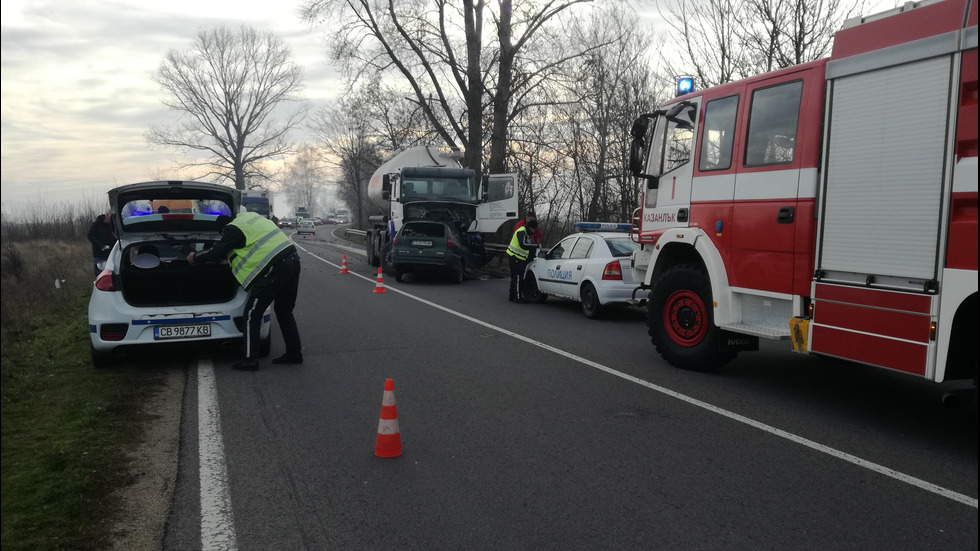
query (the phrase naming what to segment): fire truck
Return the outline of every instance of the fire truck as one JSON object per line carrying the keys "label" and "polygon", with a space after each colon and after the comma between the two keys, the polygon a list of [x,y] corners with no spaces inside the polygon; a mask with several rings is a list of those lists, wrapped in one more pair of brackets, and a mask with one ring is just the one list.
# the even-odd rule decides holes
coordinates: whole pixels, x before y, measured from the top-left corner
{"label": "fire truck", "polygon": [[849,20],[835,36],[831,57],[672,98],[652,113],[643,114],[633,123],[630,170],[640,184],[641,205],[633,215],[634,238],[642,245],[631,260],[636,280],[644,282],[633,295],[647,301],[649,334],[658,352],[673,366],[707,372],[732,360],[741,351],[757,350],[760,338],[790,341],[794,350],[887,368],[931,380],[976,379],[978,324],[978,45],[976,0],[911,2],[887,12]]}

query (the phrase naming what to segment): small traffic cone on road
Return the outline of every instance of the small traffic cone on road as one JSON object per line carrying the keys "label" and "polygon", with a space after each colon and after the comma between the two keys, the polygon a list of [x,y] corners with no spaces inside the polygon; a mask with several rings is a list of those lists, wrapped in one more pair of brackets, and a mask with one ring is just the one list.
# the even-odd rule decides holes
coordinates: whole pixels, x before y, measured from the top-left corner
{"label": "small traffic cone on road", "polygon": [[349,273],[346,255],[345,253],[343,256],[342,268],[339,274],[347,274]]}
{"label": "small traffic cone on road", "polygon": [[400,435],[397,417],[397,412],[392,379],[386,379],[376,441],[375,456],[383,458],[391,458],[400,456],[402,452]]}
{"label": "small traffic cone on road", "polygon": [[373,293],[386,293],[383,282],[382,272],[382,268],[379,266],[377,276],[376,287]]}

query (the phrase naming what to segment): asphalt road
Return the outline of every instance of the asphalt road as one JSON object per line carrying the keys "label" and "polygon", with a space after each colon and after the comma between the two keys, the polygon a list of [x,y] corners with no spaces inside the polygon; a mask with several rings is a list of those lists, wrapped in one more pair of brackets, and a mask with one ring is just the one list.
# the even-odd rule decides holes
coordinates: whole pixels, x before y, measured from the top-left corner
{"label": "asphalt road", "polygon": [[[314,239],[299,239],[303,269],[297,315],[304,343],[304,365],[274,366],[266,362],[254,373],[230,370],[234,358],[218,357],[190,363],[182,416],[179,472],[163,545],[166,550],[379,549],[977,549],[977,392],[964,392],[960,408],[945,407],[940,400],[945,388],[876,369],[792,353],[788,343],[769,343],[711,375],[672,369],[657,356],[646,335],[643,311],[624,307],[596,321],[586,319],[576,304],[551,300],[542,305],[517,305],[506,301],[506,279],[480,279],[455,285],[446,280],[384,281],[385,293],[376,293],[376,269],[366,266],[363,254],[332,244],[325,225]],[[374,449],[384,384],[393,378],[403,455],[392,459],[375,458]],[[284,350],[275,324],[273,358]],[[351,274],[338,274],[345,252]]]}

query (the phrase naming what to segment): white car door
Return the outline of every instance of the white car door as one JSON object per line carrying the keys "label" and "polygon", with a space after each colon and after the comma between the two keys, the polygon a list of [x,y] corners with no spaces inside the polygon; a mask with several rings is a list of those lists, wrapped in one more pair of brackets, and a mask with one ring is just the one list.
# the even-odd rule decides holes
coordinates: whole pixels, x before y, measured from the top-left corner
{"label": "white car door", "polygon": [[571,258],[572,252],[579,237],[574,235],[565,238],[553,247],[546,255],[542,263],[542,270],[536,270],[539,290],[548,294],[560,296],[574,296],[577,284],[574,280],[572,272],[566,267]]}
{"label": "white car door", "polygon": [[563,287],[564,295],[574,299],[580,299],[580,285],[587,270],[587,266],[592,252],[595,248],[594,237],[588,235],[580,237],[573,247],[570,256],[563,264],[563,270],[571,275]]}

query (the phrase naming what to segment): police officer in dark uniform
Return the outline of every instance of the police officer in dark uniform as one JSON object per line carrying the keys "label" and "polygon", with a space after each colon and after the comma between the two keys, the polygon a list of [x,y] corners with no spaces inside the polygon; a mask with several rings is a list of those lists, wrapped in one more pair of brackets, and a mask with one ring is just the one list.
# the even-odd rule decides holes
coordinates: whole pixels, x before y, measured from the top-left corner
{"label": "police officer in dark uniform", "polygon": [[117,240],[112,226],[111,211],[104,214],[99,215],[90,227],[87,233],[87,237],[92,246],[92,250],[94,266],[94,275],[98,276],[101,271],[99,264],[106,261],[113,246]]}
{"label": "police officer in dark uniform", "polygon": [[186,260],[191,264],[228,260],[232,273],[248,293],[245,309],[245,359],[232,366],[240,370],[258,370],[258,355],[262,317],[269,305],[274,303],[274,309],[286,348],[285,354],[273,360],[274,364],[297,364],[303,362],[301,341],[293,312],[297,295],[300,270],[300,260],[294,243],[270,220],[253,212],[242,212],[233,219],[229,216],[221,216],[217,219],[223,237],[208,250],[190,253]]}

